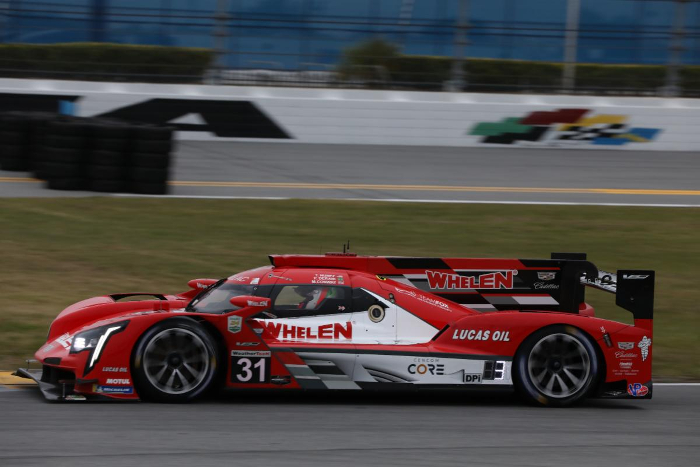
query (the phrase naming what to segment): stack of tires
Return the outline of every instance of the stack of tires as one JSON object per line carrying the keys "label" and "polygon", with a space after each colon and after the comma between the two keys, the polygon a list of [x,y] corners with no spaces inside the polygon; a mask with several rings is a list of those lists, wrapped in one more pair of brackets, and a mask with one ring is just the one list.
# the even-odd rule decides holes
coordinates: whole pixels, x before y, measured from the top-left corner
{"label": "stack of tires", "polygon": [[171,152],[173,148],[173,137],[174,129],[170,127],[164,127],[152,125],[139,125],[134,128],[133,151],[131,155],[130,179],[132,192],[140,194],[166,194]]}
{"label": "stack of tires", "polygon": [[87,120],[75,117],[58,116],[46,123],[44,131],[43,143],[40,150],[35,150],[35,177],[46,180],[48,188],[59,190],[82,190],[86,188],[87,177],[85,166],[88,139],[87,131],[88,127]]}
{"label": "stack of tires", "polygon": [[130,143],[134,128],[123,122],[106,120],[94,120],[90,125],[90,136],[88,165],[87,169],[89,181],[89,189],[98,192],[130,192],[129,170],[131,145]]}
{"label": "stack of tires", "polygon": [[46,181],[49,189],[68,190],[90,190],[98,192],[129,192],[141,194],[167,194],[167,184],[173,141],[174,128],[112,120],[83,118],[39,112],[7,112],[0,115],[0,169],[16,171],[34,171],[36,177]]}
{"label": "stack of tires", "polygon": [[0,115],[0,170],[15,171],[28,171],[31,167],[31,161],[28,155],[29,132],[28,131],[30,123],[25,113],[19,112],[7,112]]}

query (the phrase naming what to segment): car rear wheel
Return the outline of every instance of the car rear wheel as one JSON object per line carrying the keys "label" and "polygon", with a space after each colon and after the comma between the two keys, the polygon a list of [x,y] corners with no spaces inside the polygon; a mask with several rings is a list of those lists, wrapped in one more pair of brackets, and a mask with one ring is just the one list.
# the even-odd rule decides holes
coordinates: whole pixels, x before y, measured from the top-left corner
{"label": "car rear wheel", "polygon": [[554,326],[540,330],[526,339],[516,355],[514,367],[514,382],[519,394],[528,401],[536,404],[559,407],[568,406],[584,398],[595,385],[599,371],[599,365],[595,345],[589,337],[580,330],[571,326]]}
{"label": "car rear wheel", "polygon": [[162,322],[149,329],[140,339],[134,351],[132,368],[134,381],[137,390],[142,399],[167,402],[184,402],[192,400],[200,396],[210,388],[217,372],[218,364],[218,354],[216,344],[212,337],[193,320],[187,319],[176,319]]}

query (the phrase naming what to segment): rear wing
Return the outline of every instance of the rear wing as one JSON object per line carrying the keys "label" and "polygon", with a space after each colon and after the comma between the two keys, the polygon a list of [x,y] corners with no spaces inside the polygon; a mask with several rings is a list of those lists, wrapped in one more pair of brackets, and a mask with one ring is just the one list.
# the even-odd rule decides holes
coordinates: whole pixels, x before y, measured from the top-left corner
{"label": "rear wing", "polygon": [[560,298],[560,311],[577,312],[580,304],[584,301],[585,286],[615,294],[616,298],[616,305],[631,312],[635,320],[646,319],[653,320],[655,271],[651,270],[619,270],[615,273],[598,270],[596,266],[584,259],[572,259],[573,256],[585,258],[585,255],[553,253],[551,258],[565,260],[562,270],[562,286]]}
{"label": "rear wing", "polygon": [[633,313],[634,319],[653,319],[654,286],[655,282],[655,272],[651,270],[618,270],[616,274],[598,270],[598,277],[582,277],[580,282],[586,286],[616,294],[616,305]]}

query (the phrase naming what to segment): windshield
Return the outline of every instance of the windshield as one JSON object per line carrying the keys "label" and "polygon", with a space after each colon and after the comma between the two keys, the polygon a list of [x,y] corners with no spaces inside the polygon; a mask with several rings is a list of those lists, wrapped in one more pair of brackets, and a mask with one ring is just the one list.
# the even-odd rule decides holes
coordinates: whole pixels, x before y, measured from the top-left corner
{"label": "windshield", "polygon": [[185,310],[194,312],[220,314],[237,309],[230,303],[230,299],[237,296],[246,295],[253,295],[255,286],[251,285],[243,285],[221,281],[194,298]]}

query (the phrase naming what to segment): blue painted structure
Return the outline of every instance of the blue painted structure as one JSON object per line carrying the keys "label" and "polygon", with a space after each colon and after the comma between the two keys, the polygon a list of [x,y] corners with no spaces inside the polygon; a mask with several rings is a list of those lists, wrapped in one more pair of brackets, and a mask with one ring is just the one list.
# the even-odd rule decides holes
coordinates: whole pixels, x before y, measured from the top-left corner
{"label": "blue painted structure", "polygon": [[[459,0],[226,0],[228,13],[225,62],[231,67],[252,68],[323,68],[323,64],[335,64],[343,48],[373,36],[382,36],[401,45],[405,53],[452,56],[455,25]],[[0,41],[42,43],[87,41],[208,47],[214,47],[216,0],[0,0]],[[663,64],[667,62],[674,11],[674,2],[666,0],[582,0],[578,62]],[[469,0],[470,31],[466,56],[532,60],[559,61],[563,59],[564,28],[566,13],[566,0]],[[700,64],[700,2],[691,2],[686,5],[683,63]]]}

